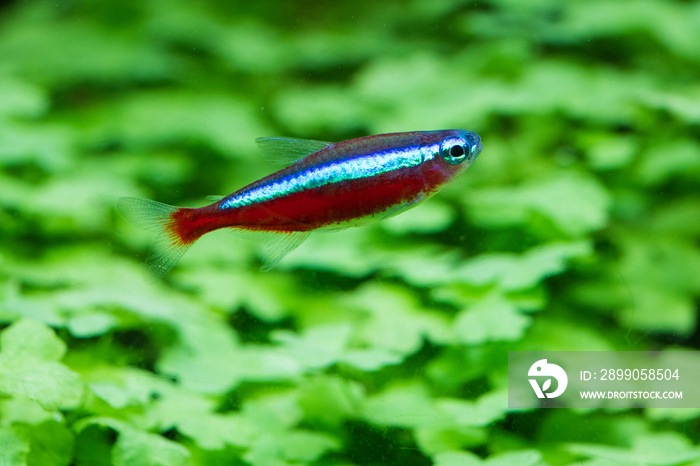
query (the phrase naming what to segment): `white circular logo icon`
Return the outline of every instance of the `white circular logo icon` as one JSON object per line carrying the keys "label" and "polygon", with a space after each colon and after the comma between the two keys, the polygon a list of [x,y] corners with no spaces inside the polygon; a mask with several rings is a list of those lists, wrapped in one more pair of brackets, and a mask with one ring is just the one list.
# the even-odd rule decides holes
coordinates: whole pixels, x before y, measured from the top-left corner
{"label": "white circular logo icon", "polygon": [[[568,383],[568,378],[566,372],[558,365],[547,362],[547,359],[541,359],[532,364],[528,372],[528,376],[533,377],[547,377],[540,386],[537,379],[530,378],[529,381],[538,398],[555,398],[564,393]],[[552,377],[557,381],[556,391],[548,392],[551,387]]]}

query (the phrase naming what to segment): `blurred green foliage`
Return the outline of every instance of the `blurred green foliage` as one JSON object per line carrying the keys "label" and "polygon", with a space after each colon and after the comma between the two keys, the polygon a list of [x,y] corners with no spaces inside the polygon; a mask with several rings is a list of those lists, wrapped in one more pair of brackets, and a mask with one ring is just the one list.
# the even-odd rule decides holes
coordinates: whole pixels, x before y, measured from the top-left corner
{"label": "blurred green foliage", "polygon": [[[587,350],[698,349],[697,307],[700,294],[700,3],[654,0],[427,2],[239,2],[38,0],[5,2],[0,14],[0,465],[132,465],[241,464],[264,466],[303,464],[416,465],[698,464],[698,410],[546,411],[509,412],[506,403],[508,350]],[[150,280],[142,262],[152,238],[121,221],[112,208],[120,196],[140,196],[180,205],[203,205],[207,194],[226,194],[274,170],[255,152],[254,138],[275,134],[335,141],[374,133],[449,128],[476,130],[484,141],[484,154],[454,186],[422,206],[379,225],[313,237],[271,272],[259,272],[261,245],[214,232],[201,240],[162,283]]]}

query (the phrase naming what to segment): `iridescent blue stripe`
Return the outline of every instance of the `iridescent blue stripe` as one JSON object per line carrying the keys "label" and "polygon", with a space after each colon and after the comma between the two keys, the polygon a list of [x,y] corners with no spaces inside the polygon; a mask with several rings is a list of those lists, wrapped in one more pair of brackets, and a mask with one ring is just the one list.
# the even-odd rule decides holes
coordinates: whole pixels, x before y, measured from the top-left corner
{"label": "iridescent blue stripe", "polygon": [[422,146],[411,146],[403,148],[398,148],[347,159],[332,161],[322,165],[308,167],[300,171],[291,173],[280,179],[272,181],[268,184],[255,187],[243,192],[221,204],[220,209],[236,208],[273,199],[285,195],[344,181],[372,177],[396,170],[418,166],[423,162],[433,158],[439,150],[439,143]]}

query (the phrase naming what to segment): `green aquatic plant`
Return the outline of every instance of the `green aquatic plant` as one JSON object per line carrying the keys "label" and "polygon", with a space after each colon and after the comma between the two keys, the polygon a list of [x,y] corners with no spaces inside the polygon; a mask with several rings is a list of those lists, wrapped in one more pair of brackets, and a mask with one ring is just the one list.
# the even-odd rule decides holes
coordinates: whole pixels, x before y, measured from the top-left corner
{"label": "green aquatic plant", "polygon": [[[130,465],[245,464],[255,466],[311,464],[338,465],[542,465],[607,463],[677,465],[698,462],[698,409],[558,410],[507,410],[507,352],[517,350],[697,350],[697,306],[700,293],[700,163],[697,4],[677,1],[407,2],[310,4],[164,1],[37,2],[5,2],[0,9],[0,465]],[[282,136],[339,141],[380,132],[467,128],[480,134],[485,150],[471,169],[437,198],[386,222],[360,229],[315,235],[268,273],[259,271],[264,245],[214,232],[201,240],[164,281],[153,281],[143,264],[153,238],[124,222],[113,209],[121,196],[151,197],[173,205],[202,206],[207,195],[227,193],[275,170],[256,152],[255,137]]]}

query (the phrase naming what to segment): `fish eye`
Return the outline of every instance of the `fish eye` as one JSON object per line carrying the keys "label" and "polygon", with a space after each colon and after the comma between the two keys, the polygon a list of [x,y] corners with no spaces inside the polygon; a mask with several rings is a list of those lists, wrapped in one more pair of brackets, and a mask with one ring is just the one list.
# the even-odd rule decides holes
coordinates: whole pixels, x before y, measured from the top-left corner
{"label": "fish eye", "polygon": [[443,142],[442,157],[447,163],[455,165],[460,163],[464,161],[467,157],[468,151],[463,142],[457,139],[451,139]]}
{"label": "fish eye", "polygon": [[460,145],[453,145],[449,150],[449,156],[457,158],[463,156],[465,153],[464,148]]}

